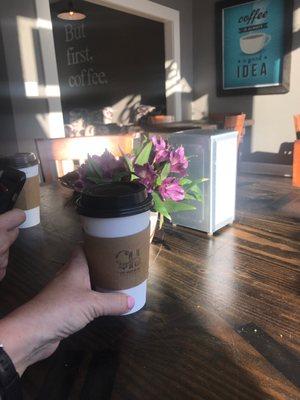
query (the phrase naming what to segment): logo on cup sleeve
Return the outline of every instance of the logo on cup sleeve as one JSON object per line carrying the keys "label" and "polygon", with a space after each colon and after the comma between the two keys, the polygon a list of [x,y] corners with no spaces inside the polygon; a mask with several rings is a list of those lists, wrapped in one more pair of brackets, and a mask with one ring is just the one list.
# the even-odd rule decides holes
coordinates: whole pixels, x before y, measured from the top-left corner
{"label": "logo on cup sleeve", "polygon": [[131,273],[136,271],[140,269],[141,263],[140,250],[138,249],[136,250],[123,250],[119,252],[118,253],[115,258],[120,273]]}

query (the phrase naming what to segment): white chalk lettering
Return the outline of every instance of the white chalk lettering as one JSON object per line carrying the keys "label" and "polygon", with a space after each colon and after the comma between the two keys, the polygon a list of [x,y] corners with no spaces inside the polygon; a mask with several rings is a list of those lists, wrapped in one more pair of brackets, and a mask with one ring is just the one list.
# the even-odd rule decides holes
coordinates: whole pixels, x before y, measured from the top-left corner
{"label": "white chalk lettering", "polygon": [[95,72],[93,68],[83,68],[80,72],[79,74],[73,75],[69,77],[68,82],[70,87],[84,87],[101,85],[108,84],[108,80],[107,80],[105,72]]}
{"label": "white chalk lettering", "polygon": [[71,65],[75,65],[88,62],[92,62],[93,58],[90,54],[90,50],[87,46],[85,49],[81,50],[75,50],[75,48],[73,47],[69,47],[67,50],[67,65],[69,66]]}
{"label": "white chalk lettering", "polygon": [[70,42],[74,40],[79,40],[83,38],[86,38],[85,33],[85,27],[84,23],[78,25],[66,24],[65,27],[65,38],[66,42]]}

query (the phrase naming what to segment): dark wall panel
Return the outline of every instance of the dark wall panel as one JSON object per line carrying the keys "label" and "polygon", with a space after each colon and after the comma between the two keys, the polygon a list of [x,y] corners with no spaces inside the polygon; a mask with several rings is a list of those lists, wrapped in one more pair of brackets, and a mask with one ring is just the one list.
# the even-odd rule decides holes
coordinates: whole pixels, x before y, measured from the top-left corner
{"label": "dark wall panel", "polygon": [[60,8],[55,4],[51,5],[56,52],[64,115],[67,121],[69,110],[76,108],[86,108],[93,110],[108,106],[112,106],[128,96],[128,101],[136,95],[141,95],[141,103],[157,106],[164,112],[166,107],[165,90],[165,72],[164,65],[165,61],[164,46],[164,24],[83,1],[75,3],[86,13],[87,17],[84,21],[72,22],[59,20],[56,15]]}
{"label": "dark wall panel", "polygon": [[5,56],[1,27],[0,28],[0,122],[1,126],[0,135],[0,154],[5,155],[12,154],[16,152],[18,148],[17,144],[15,128],[10,94]]}

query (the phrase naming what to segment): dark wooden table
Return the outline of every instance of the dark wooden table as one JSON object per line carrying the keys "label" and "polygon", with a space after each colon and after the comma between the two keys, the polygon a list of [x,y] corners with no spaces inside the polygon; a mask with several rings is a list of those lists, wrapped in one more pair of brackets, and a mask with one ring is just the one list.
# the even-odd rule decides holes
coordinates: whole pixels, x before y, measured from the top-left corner
{"label": "dark wooden table", "polygon": [[[25,398],[30,400],[105,399],[120,400],[240,400],[299,399],[299,300],[300,220],[297,216],[281,216],[271,212],[270,204],[284,204],[277,193],[281,186],[269,177],[263,184],[247,178],[239,182],[238,217],[235,226],[224,229],[213,237],[187,229],[168,225],[157,235],[151,249],[151,261],[147,307],[133,316],[101,318],[63,342],[52,357],[29,368],[22,378]],[[64,198],[55,185],[42,187],[42,225],[23,231],[12,249],[8,275],[0,285],[0,303],[2,316],[34,295],[49,281],[68,258],[72,249],[81,238],[80,223],[72,208],[64,208]],[[281,197],[292,196],[292,201],[300,201],[300,192],[291,193],[287,183]]]}
{"label": "dark wooden table", "polygon": [[218,128],[218,125],[207,121],[180,121],[176,122],[169,122],[163,123],[147,124],[143,125],[143,129],[147,132],[154,133],[172,133],[184,130],[196,129],[209,130],[214,130]]}

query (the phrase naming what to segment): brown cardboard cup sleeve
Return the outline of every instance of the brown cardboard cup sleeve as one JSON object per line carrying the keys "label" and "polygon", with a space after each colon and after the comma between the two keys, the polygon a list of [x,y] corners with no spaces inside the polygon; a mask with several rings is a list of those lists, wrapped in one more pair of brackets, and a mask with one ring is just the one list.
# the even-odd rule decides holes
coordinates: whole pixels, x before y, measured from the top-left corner
{"label": "brown cardboard cup sleeve", "polygon": [[84,247],[89,267],[92,285],[93,289],[116,290],[125,290],[137,286],[146,280],[148,276],[149,261],[150,233],[150,227],[134,235],[124,237],[112,238],[101,238],[95,237],[85,234]]}
{"label": "brown cardboard cup sleeve", "polygon": [[35,208],[39,206],[40,204],[40,193],[39,180],[39,176],[33,176],[35,177],[27,178],[24,186],[20,194],[16,203],[16,208],[18,208],[24,210],[30,210]]}

